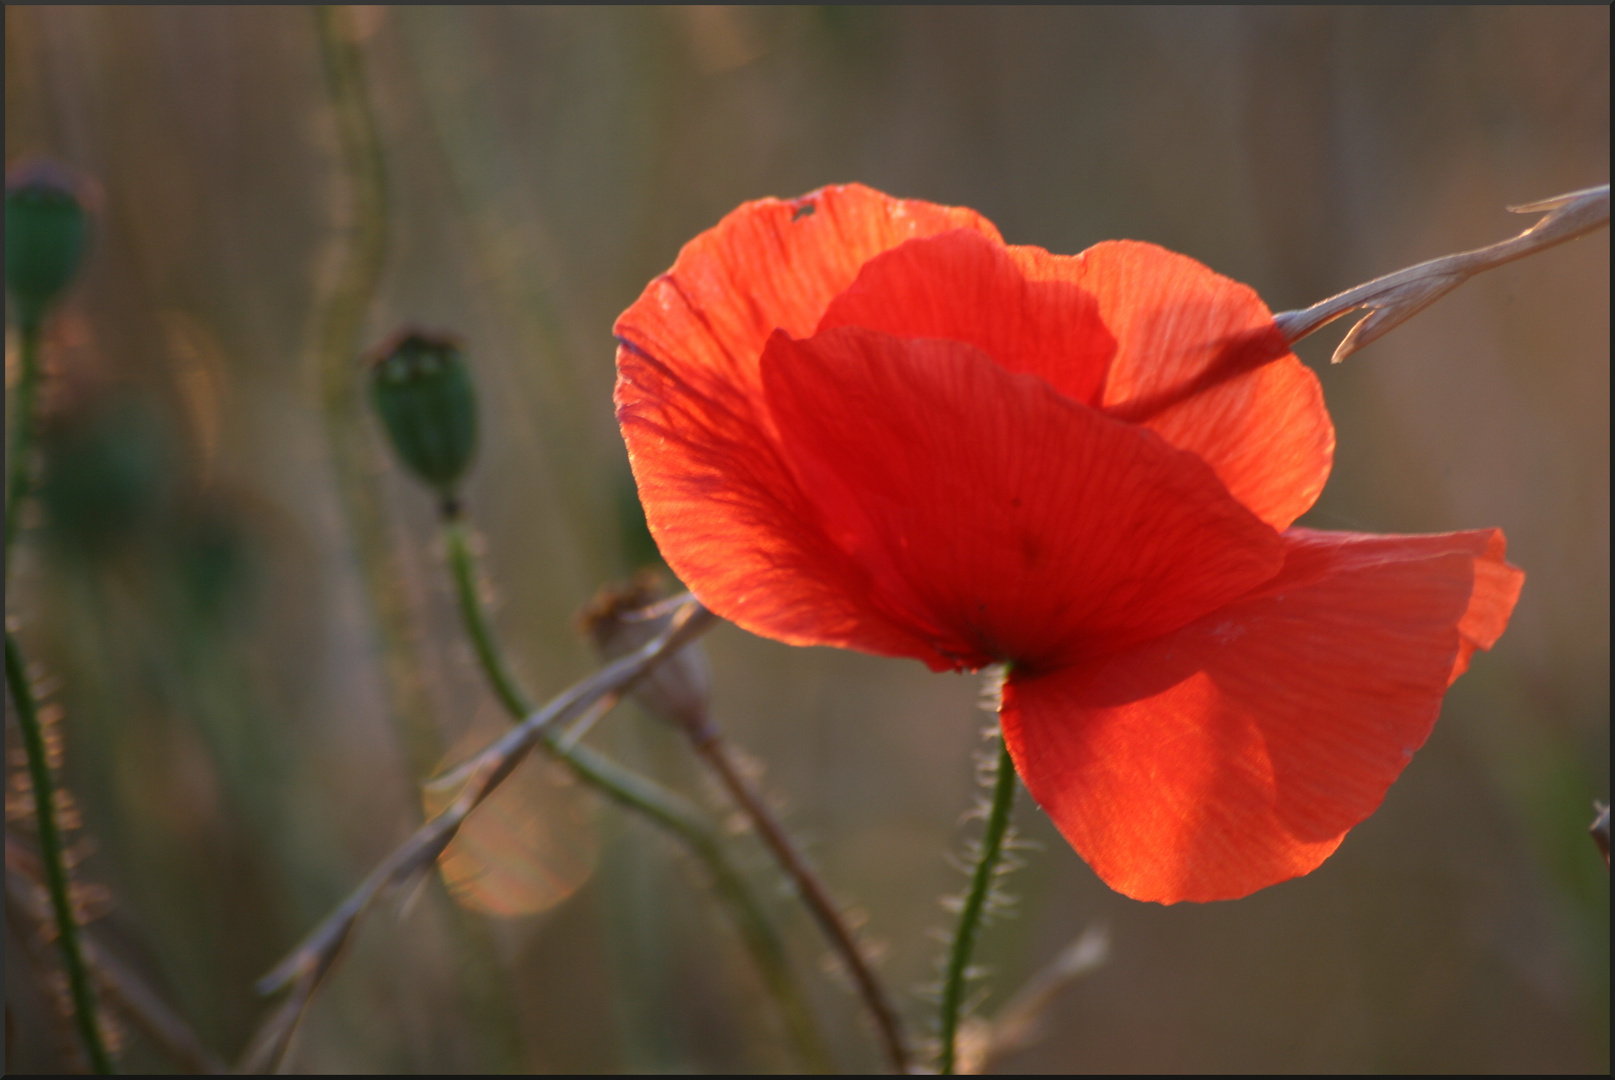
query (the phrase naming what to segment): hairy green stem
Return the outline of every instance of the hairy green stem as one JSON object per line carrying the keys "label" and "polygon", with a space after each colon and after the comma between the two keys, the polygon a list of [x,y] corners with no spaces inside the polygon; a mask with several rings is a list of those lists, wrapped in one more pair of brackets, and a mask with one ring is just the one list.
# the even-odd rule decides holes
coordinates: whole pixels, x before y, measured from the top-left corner
{"label": "hairy green stem", "polygon": [[7,452],[8,477],[6,483],[4,561],[5,582],[9,584],[10,554],[14,541],[20,532],[23,507],[30,484],[30,469],[35,420],[35,402],[41,375],[39,353],[41,329],[38,321],[19,327],[19,378],[14,394],[15,401],[11,418],[7,426],[9,437]]}
{"label": "hairy green stem", "polygon": [[524,718],[535,709],[534,703],[521,687],[506,663],[481,600],[476,560],[471,545],[471,529],[459,512],[446,509],[443,515],[443,536],[462,620],[474,647],[478,661],[505,710],[516,720]]}
{"label": "hairy green stem", "polygon": [[[551,731],[542,738],[546,750],[569,767],[576,776],[618,804],[641,814],[678,837],[706,867],[716,891],[729,907],[744,942],[780,1010],[792,1040],[804,1063],[814,1071],[830,1071],[831,1063],[806,1002],[790,970],[784,946],[752,889],[733,865],[714,831],[702,822],[700,812],[684,798],[580,743],[568,745],[559,731]],[[469,525],[457,512],[444,514],[443,533],[460,612],[480,664],[503,707],[517,721],[533,713],[535,706],[508,667],[479,595],[477,563],[471,547]]]}
{"label": "hairy green stem", "polygon": [[978,860],[974,870],[949,953],[942,991],[940,1023],[940,1074],[951,1075],[955,1070],[957,1033],[969,965],[1002,852],[1012,810],[1017,780],[1015,768],[1006,745],[1001,745],[995,781]]}
{"label": "hairy green stem", "polygon": [[55,787],[47,756],[46,744],[21,650],[11,632],[5,633],[5,670],[26,752],[34,802],[39,848],[57,932],[57,944],[68,980],[76,1024],[93,1072],[106,1075],[116,1071],[101,1034],[93,986],[80,942],[79,927],[72,902],[61,834],[57,825]]}

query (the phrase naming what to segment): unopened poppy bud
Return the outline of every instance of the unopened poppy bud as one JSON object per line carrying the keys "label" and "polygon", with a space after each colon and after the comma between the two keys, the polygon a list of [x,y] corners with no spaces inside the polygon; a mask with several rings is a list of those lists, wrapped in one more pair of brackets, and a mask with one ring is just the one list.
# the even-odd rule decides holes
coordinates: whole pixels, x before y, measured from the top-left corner
{"label": "unopened poppy bud", "polygon": [[37,327],[51,304],[70,283],[82,260],[88,233],[88,214],[81,193],[82,185],[61,168],[45,162],[33,162],[17,168],[7,177],[5,199],[5,283],[19,323],[25,327]]}
{"label": "unopened poppy bud", "polygon": [[[664,596],[656,573],[646,571],[627,584],[604,587],[579,617],[581,629],[590,637],[603,658],[609,662],[640,648],[667,630],[674,612],[657,612],[653,606]],[[636,687],[633,695],[651,713],[676,723],[699,736],[709,732],[708,709],[710,674],[706,659],[698,644],[693,642],[659,663]]]}
{"label": "unopened poppy bud", "polygon": [[473,456],[476,442],[476,405],[471,376],[457,341],[445,336],[405,330],[378,349],[371,373],[371,398],[393,447],[409,470],[450,500]]}

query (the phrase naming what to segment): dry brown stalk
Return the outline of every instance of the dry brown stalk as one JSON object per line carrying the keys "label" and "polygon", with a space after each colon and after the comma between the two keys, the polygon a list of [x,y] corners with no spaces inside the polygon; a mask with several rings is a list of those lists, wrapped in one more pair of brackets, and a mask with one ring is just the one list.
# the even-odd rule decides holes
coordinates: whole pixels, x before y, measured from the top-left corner
{"label": "dry brown stalk", "polygon": [[551,729],[596,708],[608,708],[664,659],[712,626],[717,619],[693,598],[684,598],[664,633],[563,692],[455,770],[467,776],[464,786],[453,802],[397,848],[257,986],[264,995],[290,989],[287,999],[262,1024],[243,1055],[240,1072],[259,1072],[278,1068],[300,1018],[323,978],[333,967],[360,918],[383,892],[409,885],[428,873],[468,816],[507,778]]}
{"label": "dry brown stalk", "polygon": [[1066,988],[1103,965],[1109,956],[1109,931],[1103,925],[1094,925],[1087,928],[1030,978],[997,1012],[991,1021],[973,1017],[962,1025],[959,1037],[959,1074],[977,1074],[993,1071],[1002,1057],[1035,1044],[1046,1034],[1045,1018],[1049,1007]]}
{"label": "dry brown stalk", "polygon": [[1336,364],[1410,318],[1476,274],[1574,238],[1608,224],[1610,213],[1610,189],[1608,184],[1508,208],[1513,213],[1545,213],[1543,218],[1516,237],[1484,247],[1431,260],[1369,281],[1301,310],[1281,313],[1273,317],[1288,341],[1294,343],[1342,316],[1357,311],[1367,311],[1336,348],[1331,362]]}
{"label": "dry brown stalk", "polygon": [[768,809],[764,800],[744,779],[731,751],[715,727],[694,736],[696,751],[713,770],[792,881],[809,910],[832,945],[836,956],[846,965],[861,1000],[869,1010],[889,1065],[896,1074],[910,1072],[906,1042],[897,1012],[873,968],[869,958],[832,895],[798,847]]}
{"label": "dry brown stalk", "polygon": [[[707,671],[703,660],[691,649],[661,668],[635,691],[643,706],[686,731],[697,754],[713,772],[779,864],[847,970],[873,1024],[893,1073],[909,1073],[910,1061],[900,1016],[876,973],[870,959],[826,884],[748,779],[707,707]],[[621,654],[657,632],[668,611],[666,601],[655,602],[655,576],[642,577],[624,589],[606,589],[582,615],[582,625],[606,657]]]}

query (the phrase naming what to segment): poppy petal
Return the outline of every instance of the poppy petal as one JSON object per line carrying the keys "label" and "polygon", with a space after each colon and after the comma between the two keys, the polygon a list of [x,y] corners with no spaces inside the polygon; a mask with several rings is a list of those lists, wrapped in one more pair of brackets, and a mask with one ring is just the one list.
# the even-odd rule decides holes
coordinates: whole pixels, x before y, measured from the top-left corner
{"label": "poppy petal", "polygon": [[910,239],[958,229],[972,230],[997,239],[995,226],[972,210],[894,198],[859,184],[827,187],[795,200],[765,199],[746,203],[685,245],[672,268],[649,284],[639,299],[620,316],[613,330],[620,342],[677,367],[683,379],[696,380],[697,373],[756,391],[758,361],[768,336],[777,328],[800,338],[811,335],[832,299],[852,283],[863,265],[873,257]]}
{"label": "poppy petal", "polygon": [[1212,466],[1234,497],[1273,527],[1283,530],[1312,505],[1323,488],[1332,464],[1334,434],[1317,378],[1290,351],[1265,305],[1251,288],[1217,274],[1192,259],[1146,243],[1119,241],[1098,244],[1074,258],[1052,256],[1036,248],[1009,248],[1029,278],[1058,275],[1095,295],[1104,323],[1119,344],[1101,397],[1106,411],[1117,418],[1144,424],[1174,445],[1196,453]]}
{"label": "poppy petal", "polygon": [[1009,372],[973,345],[948,340],[899,338],[862,328],[844,326],[800,342],[778,332],[769,341],[762,363],[763,383],[784,457],[816,512],[809,520],[866,575],[869,600],[892,624],[907,626],[966,669],[1006,657],[1033,666],[1062,663],[1072,654],[1111,649],[1180,627],[1275,575],[1283,562],[1280,538],[1230,497],[1206,464],[1135,425],[1125,424],[1063,397],[1039,377]]}
{"label": "poppy petal", "polygon": [[755,633],[796,645],[834,645],[884,655],[917,657],[940,669],[950,663],[869,608],[862,576],[809,522],[812,511],[746,389],[714,379],[686,380],[681,371],[624,344],[618,358],[617,414],[650,530],[670,568],[715,613]]}
{"label": "poppy petal", "polygon": [[1000,717],[1009,748],[1026,785],[1065,836],[1107,884],[1133,898],[1163,902],[1236,898],[1314,869],[1337,848],[1347,830],[1370,815],[1434,726],[1444,692],[1475,648],[1489,648],[1507,623],[1524,575],[1503,561],[1503,537],[1496,531],[1408,537],[1323,533],[1297,529],[1283,535],[1289,553],[1282,574],[1257,592],[1164,637],[1116,655],[1046,674],[1011,672]]}
{"label": "poppy petal", "polygon": [[901,337],[949,339],[975,345],[1008,371],[1036,374],[1072,400],[1093,406],[1117,345],[1103,324],[1095,297],[1066,279],[1029,280],[1002,243],[978,232],[959,230],[907,242],[868,261],[852,284],[833,300],[818,325],[819,332],[841,326],[860,326]]}
{"label": "poppy petal", "polygon": [[848,286],[868,259],[911,238],[964,228],[998,236],[992,224],[971,210],[900,199],[855,184],[825,188],[794,200],[765,199],[745,204],[685,246],[671,270],[654,281],[615,324],[618,348],[617,412],[649,527],[669,565],[715,612],[751,630],[794,644],[833,644],[886,655],[916,656],[937,667],[948,664],[871,613],[858,595],[857,574],[803,524],[801,497],[779,459],[761,396],[758,364],[765,341],[775,328],[809,335],[833,297]]}

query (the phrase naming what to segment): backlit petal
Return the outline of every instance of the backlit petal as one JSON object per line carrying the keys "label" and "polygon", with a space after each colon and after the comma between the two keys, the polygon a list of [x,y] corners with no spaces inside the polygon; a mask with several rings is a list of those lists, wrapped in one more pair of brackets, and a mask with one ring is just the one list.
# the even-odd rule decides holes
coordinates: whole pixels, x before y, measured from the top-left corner
{"label": "backlit petal", "polygon": [[764,344],[776,327],[802,336],[812,332],[832,298],[851,283],[867,259],[912,238],[965,228],[997,237],[994,227],[973,211],[893,198],[859,185],[829,187],[794,200],[765,199],[745,204],[685,246],[671,270],[654,281],[617,322],[618,351],[617,412],[649,527],[669,565],[713,610],[750,630],[794,644],[835,644],[890,655],[916,656],[940,667],[946,663],[870,613],[859,594],[861,577],[803,523],[806,506],[778,458],[757,369]]}
{"label": "backlit petal", "polygon": [[1095,298],[1070,281],[1057,278],[1029,280],[1001,242],[977,232],[960,230],[907,242],[869,261],[849,288],[836,297],[819,323],[819,332],[841,326],[860,326],[902,337],[947,339],[974,344],[1005,369],[1039,375],[1071,400],[1094,405],[1117,344],[1103,325]]}
{"label": "backlit petal", "polygon": [[974,211],[891,197],[861,185],[827,187],[795,200],[765,199],[746,203],[684,246],[671,270],[652,281],[637,301],[620,316],[613,330],[619,341],[676,368],[682,379],[700,385],[713,378],[754,392],[757,386],[757,365],[767,337],[777,328],[799,338],[812,334],[831,300],[853,282],[862,266],[873,257],[908,240],[958,229],[972,230],[997,239],[996,228]]}
{"label": "backlit petal", "polygon": [[940,668],[949,664],[931,649],[882,618],[867,603],[866,576],[812,526],[813,508],[798,487],[746,389],[714,379],[686,382],[680,370],[625,346],[619,350],[618,417],[650,529],[671,570],[714,612],[755,633],[796,645],[836,645],[884,655],[913,656]]}
{"label": "backlit petal", "polygon": [[1112,416],[1145,424],[1175,446],[1192,451],[1212,466],[1234,497],[1275,528],[1284,529],[1313,504],[1326,482],[1332,461],[1334,434],[1316,377],[1291,354],[1264,303],[1250,288],[1217,274],[1192,259],[1149,244],[1121,241],[1101,243],[1074,257],[1052,256],[1038,248],[1009,248],[1029,278],[1068,280],[1096,296],[1104,323],[1119,344],[1103,389],[1102,403]]}
{"label": "backlit petal", "polygon": [[1036,668],[1173,630],[1273,576],[1283,561],[1279,536],[1234,501],[1203,462],[1138,426],[1121,423],[1063,397],[1039,377],[1009,372],[971,344],[933,339],[904,339],[849,326],[800,341],[776,333],[763,355],[763,381],[783,454],[814,512],[803,520],[866,574],[868,600],[892,624],[908,627],[965,668],[1008,657]]}
{"label": "backlit petal", "polygon": [[1026,785],[1068,840],[1110,886],[1132,897],[1165,902],[1234,898],[1314,869],[1338,846],[1347,830],[1371,814],[1434,725],[1444,691],[1476,648],[1489,648],[1505,626],[1524,576],[1503,561],[1503,536],[1495,531],[1412,537],[1320,533],[1296,529],[1284,535],[1289,554],[1282,574],[1255,593],[1155,641],[1052,673],[1011,673],[1001,716],[1006,739]]}

